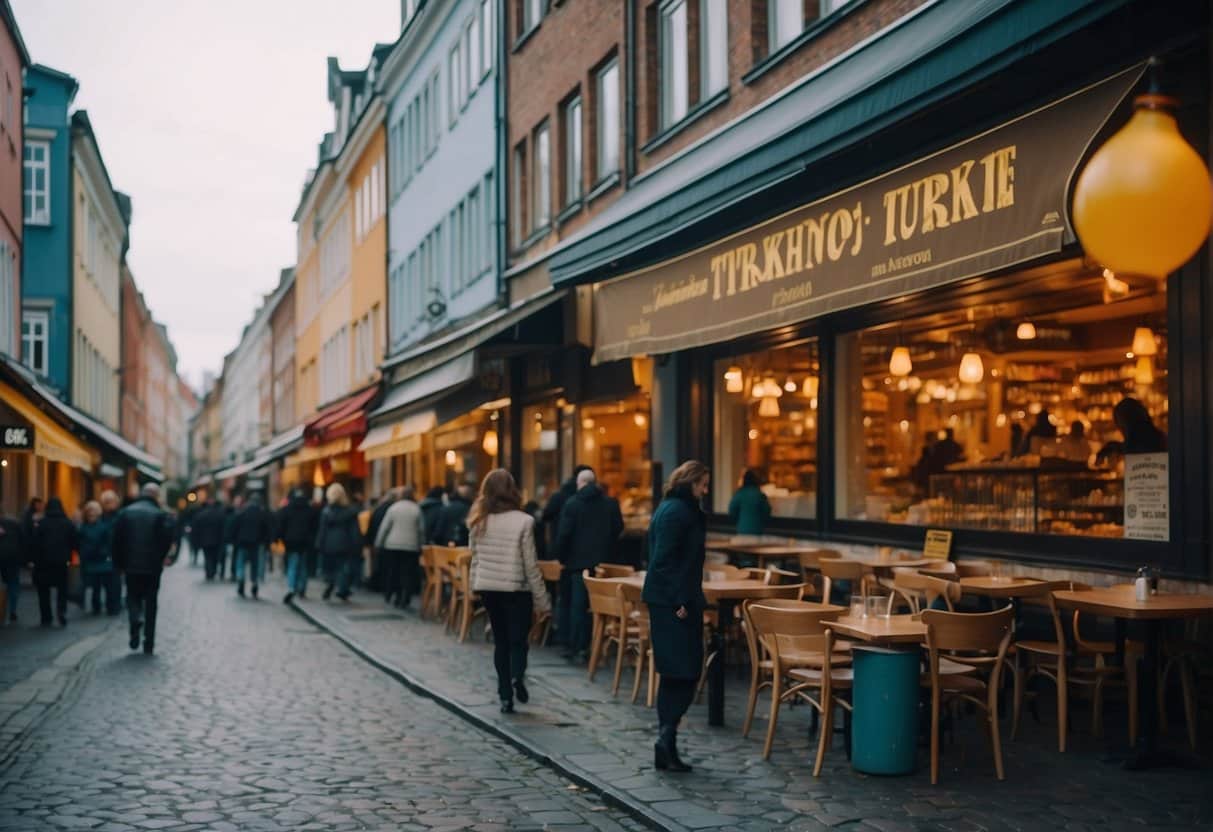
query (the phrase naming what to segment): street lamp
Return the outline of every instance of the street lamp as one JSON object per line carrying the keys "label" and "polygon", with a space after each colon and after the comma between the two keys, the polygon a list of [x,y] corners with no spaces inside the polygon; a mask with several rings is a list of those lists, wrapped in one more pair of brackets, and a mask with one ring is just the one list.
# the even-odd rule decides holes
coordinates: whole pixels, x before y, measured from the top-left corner
{"label": "street lamp", "polygon": [[1135,112],[1128,122],[1092,155],[1078,179],[1073,198],[1074,227],[1088,256],[1117,274],[1138,274],[1161,280],[1192,257],[1207,238],[1213,218],[1213,196],[1208,167],[1180,133],[1173,112],[1179,102],[1158,92],[1157,61],[1151,58],[1151,82],[1149,92],[1134,99]]}

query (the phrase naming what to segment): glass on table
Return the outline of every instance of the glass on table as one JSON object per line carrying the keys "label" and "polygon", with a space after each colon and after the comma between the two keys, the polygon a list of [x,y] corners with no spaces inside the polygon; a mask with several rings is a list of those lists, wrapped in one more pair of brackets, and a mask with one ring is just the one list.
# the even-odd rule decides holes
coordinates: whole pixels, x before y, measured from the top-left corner
{"label": "glass on table", "polygon": [[854,596],[850,602],[850,616],[857,619],[865,618],[866,614],[866,605],[864,597]]}
{"label": "glass on table", "polygon": [[888,600],[885,596],[872,595],[866,597],[866,617],[873,618],[878,617],[886,613],[888,604]]}
{"label": "glass on table", "polygon": [[1005,582],[1008,578],[1007,571],[1005,563],[1000,560],[992,560],[990,563],[990,571],[991,579],[995,582]]}

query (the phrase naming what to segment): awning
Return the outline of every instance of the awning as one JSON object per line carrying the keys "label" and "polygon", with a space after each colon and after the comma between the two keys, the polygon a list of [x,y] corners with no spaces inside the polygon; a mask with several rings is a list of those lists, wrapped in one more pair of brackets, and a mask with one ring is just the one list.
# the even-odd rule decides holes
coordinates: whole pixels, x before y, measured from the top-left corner
{"label": "awning", "polygon": [[98,468],[97,472],[99,476],[109,478],[122,478],[126,475],[123,469],[109,463],[102,463]]}
{"label": "awning", "polygon": [[[534,296],[469,323],[460,329],[442,338],[415,347],[389,358],[383,365],[384,370],[390,370],[395,378],[410,380],[415,376],[457,358],[521,322],[532,314],[562,300],[566,293],[564,290],[548,289]],[[383,412],[385,408],[381,407],[377,412]]]}
{"label": "awning", "polygon": [[252,469],[252,462],[245,462],[217,471],[214,476],[216,480],[222,481],[238,477],[243,475]]}
{"label": "awning", "polygon": [[370,414],[372,418],[383,416],[442,392],[454,390],[475,378],[475,353],[470,351],[451,359],[446,363],[411,378],[390,388],[382,404]]}
{"label": "awning", "polygon": [[136,470],[145,477],[157,483],[162,483],[167,479],[161,470],[141,463],[136,463]]}
{"label": "awning", "polygon": [[0,381],[0,398],[32,426],[34,431],[33,453],[49,460],[75,467],[91,473],[98,458],[97,452],[85,445],[45,414],[32,402],[12,387]]}
{"label": "awning", "polygon": [[376,384],[335,403],[328,406],[305,424],[303,432],[304,442],[308,444],[320,443],[364,433],[367,428],[367,408],[379,392],[379,385]]}
{"label": "awning", "polygon": [[364,454],[367,460],[386,458],[420,450],[422,435],[433,430],[437,423],[437,413],[433,410],[428,410],[408,416],[397,422],[378,426],[370,430],[358,448]]}
{"label": "awning", "polygon": [[213,478],[211,474],[205,474],[199,477],[198,477],[194,484],[194,487],[204,487],[209,485],[213,482]]}
{"label": "awning", "polygon": [[284,461],[285,465],[296,465],[317,460],[329,458],[340,454],[349,452],[354,447],[351,437],[345,437],[318,445],[306,445],[296,452],[287,456]]}

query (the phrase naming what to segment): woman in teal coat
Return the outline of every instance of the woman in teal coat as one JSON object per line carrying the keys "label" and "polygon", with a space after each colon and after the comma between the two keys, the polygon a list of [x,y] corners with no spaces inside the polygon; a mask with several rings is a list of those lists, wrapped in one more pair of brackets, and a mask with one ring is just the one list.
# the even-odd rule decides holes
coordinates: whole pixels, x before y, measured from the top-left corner
{"label": "woman in teal coat", "polygon": [[731,499],[728,510],[730,521],[735,524],[737,535],[760,535],[764,533],[766,523],[770,519],[772,511],[768,498],[761,490],[758,475],[752,470],[745,470],[741,486]]}
{"label": "woman in teal coat", "polygon": [[120,610],[120,600],[115,590],[113,578],[114,569],[112,547],[112,532],[113,520],[104,516],[100,504],[91,500],[84,507],[82,524],[79,529],[79,548],[85,593],[92,589],[92,610],[95,615],[101,612],[101,594],[104,589],[106,600],[106,612],[115,616]]}

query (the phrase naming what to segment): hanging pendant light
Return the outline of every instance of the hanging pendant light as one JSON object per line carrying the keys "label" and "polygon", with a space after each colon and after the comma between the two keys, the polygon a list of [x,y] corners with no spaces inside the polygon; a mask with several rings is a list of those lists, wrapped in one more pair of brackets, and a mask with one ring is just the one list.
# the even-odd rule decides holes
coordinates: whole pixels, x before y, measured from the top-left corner
{"label": "hanging pendant light", "polygon": [[973,384],[980,383],[984,377],[984,366],[980,355],[975,352],[967,352],[963,356],[959,366],[958,377],[962,383]]}
{"label": "hanging pendant light", "polygon": [[735,394],[743,392],[744,386],[743,371],[739,366],[733,365],[728,368],[724,374],[725,386],[728,393]]}
{"label": "hanging pendant light", "polygon": [[496,458],[499,448],[499,438],[496,429],[488,429],[485,433],[482,443],[482,450],[490,457]]}
{"label": "hanging pendant light", "polygon": [[784,390],[790,393],[797,392],[798,386],[790,375],[786,380],[784,386]]}
{"label": "hanging pendant light", "polygon": [[450,467],[454,467],[457,461],[457,456],[455,451],[452,449],[446,451],[444,457],[445,464]]}
{"label": "hanging pendant light", "polygon": [[802,387],[802,394],[810,398],[816,398],[818,394],[819,380],[817,376],[807,376]]}
{"label": "hanging pendant light", "polygon": [[1213,193],[1209,172],[1199,154],[1183,138],[1172,112],[1178,103],[1175,99],[1158,94],[1157,61],[1151,61],[1154,74],[1149,93],[1136,98],[1132,118],[1091,157],[1078,179],[1074,192],[1072,217],[1078,237],[1089,257],[1117,273],[1146,275],[1160,280],[1189,260],[1206,240],[1213,220]]}
{"label": "hanging pendant light", "polygon": [[1157,354],[1157,344],[1153,331],[1148,327],[1136,327],[1132,343],[1131,350],[1136,356],[1153,356]]}
{"label": "hanging pendant light", "polygon": [[913,369],[912,359],[908,347],[904,346],[898,346],[893,349],[889,363],[889,371],[892,376],[897,377],[905,377],[910,375]]}
{"label": "hanging pendant light", "polygon": [[1037,336],[1037,331],[1035,325],[1029,321],[1024,321],[1019,324],[1016,331],[1016,338],[1019,340],[1035,340]]}
{"label": "hanging pendant light", "polygon": [[759,417],[774,418],[780,415],[779,399],[773,396],[767,396],[762,398],[759,405],[758,413]]}
{"label": "hanging pendant light", "polygon": [[1134,380],[1137,385],[1150,385],[1154,383],[1154,373],[1153,362],[1151,358],[1145,356],[1137,357],[1134,373]]}

